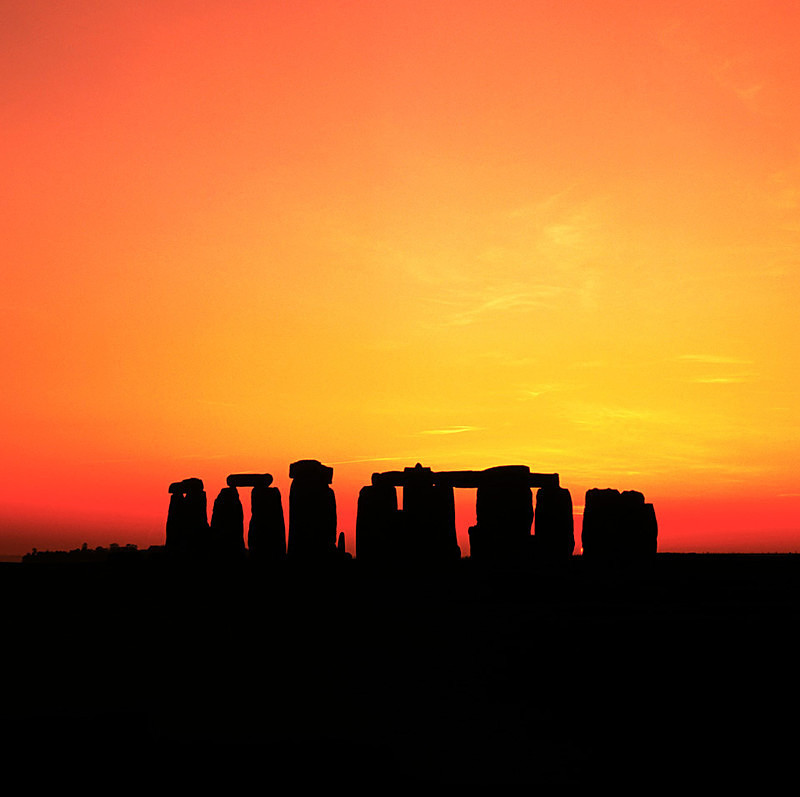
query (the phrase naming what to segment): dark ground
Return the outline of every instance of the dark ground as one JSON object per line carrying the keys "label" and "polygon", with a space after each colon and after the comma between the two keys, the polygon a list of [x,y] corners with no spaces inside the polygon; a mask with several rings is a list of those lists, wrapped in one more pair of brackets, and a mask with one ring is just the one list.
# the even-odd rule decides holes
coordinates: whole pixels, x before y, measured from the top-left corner
{"label": "dark ground", "polygon": [[468,560],[442,571],[375,572],[346,560],[331,568],[177,567],[157,558],[90,564],[0,564],[0,597],[3,609],[1,748],[6,772],[17,769],[36,782],[131,784],[177,788],[190,783],[262,791],[287,780],[298,785],[383,787],[427,782],[484,786],[510,783],[652,787],[779,784],[785,776],[795,777],[798,755],[798,620],[800,616],[800,556],[796,555],[659,555],[654,562],[634,568],[573,560],[556,569],[519,568],[487,573]]}

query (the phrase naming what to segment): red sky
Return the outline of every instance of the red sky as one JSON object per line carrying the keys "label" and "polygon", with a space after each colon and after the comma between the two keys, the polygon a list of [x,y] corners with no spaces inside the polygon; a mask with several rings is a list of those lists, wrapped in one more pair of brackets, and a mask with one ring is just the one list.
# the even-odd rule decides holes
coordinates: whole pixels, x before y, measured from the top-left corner
{"label": "red sky", "polygon": [[[800,294],[800,103],[800,6],[793,2],[229,2],[12,2],[0,8],[0,112],[3,132],[2,163],[0,363],[6,384],[0,396],[0,555],[90,543],[163,543],[168,483],[191,475],[204,478],[211,501],[230,471],[271,471],[287,500],[289,462],[312,457],[333,465],[340,523],[352,551],[356,494],[372,472],[422,463],[441,470],[518,463],[559,474],[579,510],[589,486],[642,490],[657,509],[661,550],[800,550],[797,299]],[[465,554],[468,506],[458,529]]]}

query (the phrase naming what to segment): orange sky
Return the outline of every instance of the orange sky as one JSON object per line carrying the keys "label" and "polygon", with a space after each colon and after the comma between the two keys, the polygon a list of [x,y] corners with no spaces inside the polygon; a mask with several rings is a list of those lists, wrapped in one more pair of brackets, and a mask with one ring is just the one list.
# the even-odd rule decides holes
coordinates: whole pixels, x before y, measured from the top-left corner
{"label": "orange sky", "polygon": [[[800,296],[800,5],[794,2],[469,2],[41,2],[12,0],[0,6],[0,113],[2,117],[1,304],[0,554],[108,542],[162,543],[170,481],[200,475],[212,500],[231,471],[271,471],[288,502],[288,463],[310,457],[332,464],[341,525],[352,551],[356,493],[374,471],[421,463],[445,469],[519,463],[560,474],[579,512],[589,486],[640,489],[657,508],[660,550],[800,550],[797,300]],[[470,501],[460,498],[463,553]]]}

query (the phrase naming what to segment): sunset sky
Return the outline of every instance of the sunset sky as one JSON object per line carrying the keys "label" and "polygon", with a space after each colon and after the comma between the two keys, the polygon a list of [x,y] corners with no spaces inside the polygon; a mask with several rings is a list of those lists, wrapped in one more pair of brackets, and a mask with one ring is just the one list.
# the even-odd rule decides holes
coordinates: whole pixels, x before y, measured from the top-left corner
{"label": "sunset sky", "polygon": [[[170,482],[194,475],[204,479],[210,504],[231,471],[271,472],[288,508],[289,462],[311,457],[333,466],[340,528],[353,552],[357,493],[373,472],[422,463],[439,470],[521,463],[559,476],[574,498],[578,539],[584,493],[590,486],[641,490],[656,507],[660,551],[800,550],[798,298],[800,286],[800,5],[793,0],[520,2],[187,0],[67,2],[7,0],[0,5],[1,232],[0,555],[89,544],[162,544]],[[473,497],[459,496],[459,537],[465,555]]]}

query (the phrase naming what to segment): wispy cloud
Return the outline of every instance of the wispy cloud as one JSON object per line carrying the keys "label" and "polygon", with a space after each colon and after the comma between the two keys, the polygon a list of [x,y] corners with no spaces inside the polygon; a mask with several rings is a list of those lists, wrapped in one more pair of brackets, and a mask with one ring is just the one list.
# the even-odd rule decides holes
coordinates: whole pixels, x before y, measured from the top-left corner
{"label": "wispy cloud", "polygon": [[328,462],[329,465],[342,465],[357,464],[373,462],[385,462],[408,461],[414,458],[411,456],[385,456],[383,457],[369,457],[354,459],[334,461]]}
{"label": "wispy cloud", "polygon": [[710,67],[709,71],[720,87],[734,95],[751,111],[758,111],[757,100],[764,87],[763,83],[753,79],[749,73],[750,69],[745,60],[729,57],[720,59]]}
{"label": "wispy cloud", "polygon": [[520,391],[520,398],[524,400],[539,398],[540,396],[565,389],[565,386],[560,384],[542,384],[529,388],[525,388]]}
{"label": "wispy cloud", "polygon": [[737,384],[749,381],[751,377],[750,375],[737,375],[733,376],[718,376],[714,377],[710,376],[706,376],[693,378],[690,381],[697,384]]}
{"label": "wispy cloud", "polygon": [[573,223],[552,224],[542,231],[551,244],[562,247],[577,248],[584,244],[586,237],[586,229],[579,224]]}
{"label": "wispy cloud", "polygon": [[516,219],[537,219],[545,217],[555,209],[562,207],[565,200],[571,201],[575,189],[578,184],[574,183],[562,190],[548,195],[543,198],[515,208],[508,213],[510,217]]}
{"label": "wispy cloud", "polygon": [[706,73],[722,91],[732,94],[751,112],[760,112],[759,98],[766,86],[751,60],[731,52],[720,51],[719,46],[703,40],[701,31],[684,21],[675,20],[663,27],[660,33],[661,43],[669,53],[692,65],[698,70]]}
{"label": "wispy cloud", "polygon": [[476,357],[480,357],[482,360],[500,364],[504,366],[526,368],[530,368],[535,366],[539,362],[539,358],[535,356],[523,356],[512,354],[507,351],[501,350],[486,350],[488,351],[476,352]]}
{"label": "wispy cloud", "polygon": [[536,307],[544,306],[563,293],[563,289],[557,286],[549,285],[539,285],[532,288],[504,293],[487,299],[475,297],[448,301],[443,303],[462,307],[473,302],[472,306],[450,313],[442,322],[447,326],[461,326],[474,323],[488,315],[520,311]]}
{"label": "wispy cloud", "polygon": [[576,249],[588,247],[595,241],[596,233],[602,230],[602,217],[601,208],[604,198],[580,196],[575,190],[578,186],[574,185],[564,190],[514,209],[509,212],[509,219],[524,222],[540,248],[558,252],[563,255],[565,249]]}
{"label": "wispy cloud", "polygon": [[[221,454],[186,454],[174,455],[170,458],[174,460],[206,460],[223,459],[231,456],[231,453]],[[120,462],[125,460],[116,460]]]}
{"label": "wispy cloud", "polygon": [[608,367],[608,363],[604,360],[594,360],[590,361],[580,361],[572,363],[571,367],[575,368],[586,369],[595,369]]}
{"label": "wispy cloud", "polygon": [[731,356],[708,354],[686,354],[677,356],[676,360],[689,364],[703,366],[706,373],[688,377],[686,381],[695,384],[739,384],[752,380],[754,373],[737,369],[731,373],[730,366],[745,366],[752,365],[754,361]]}
{"label": "wispy cloud", "polygon": [[628,422],[651,421],[660,419],[661,414],[654,411],[612,406],[605,406],[585,405],[579,408],[573,408],[571,415],[573,422],[584,425],[604,425],[612,421],[624,421]]}
{"label": "wispy cloud", "polygon": [[743,359],[734,357],[709,354],[684,354],[677,357],[678,360],[706,364],[717,364],[726,365],[730,364],[737,365],[753,364],[752,360]]}
{"label": "wispy cloud", "polygon": [[746,481],[754,475],[765,472],[765,467],[757,465],[747,464],[740,461],[715,461],[709,458],[703,458],[698,461],[685,463],[682,469],[726,475],[729,481],[737,482]]}
{"label": "wispy cloud", "polygon": [[457,434],[479,430],[483,427],[467,426],[453,426],[440,429],[424,430],[419,432],[419,434],[428,435],[444,435]]}
{"label": "wispy cloud", "polygon": [[[796,158],[783,168],[772,173],[769,180],[770,202],[776,209],[788,212],[784,229],[791,232],[797,232],[800,228],[797,223],[794,213],[800,205],[800,161]],[[796,250],[791,246],[786,253],[789,262],[792,266],[796,264]]]}

